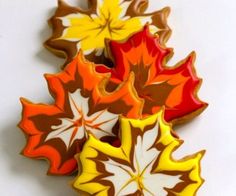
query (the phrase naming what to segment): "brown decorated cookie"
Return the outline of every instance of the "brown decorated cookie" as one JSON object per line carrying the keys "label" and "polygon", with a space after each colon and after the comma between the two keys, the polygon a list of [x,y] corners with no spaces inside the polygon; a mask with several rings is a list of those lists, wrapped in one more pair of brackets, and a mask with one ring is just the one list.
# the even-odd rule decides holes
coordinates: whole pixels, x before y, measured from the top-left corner
{"label": "brown decorated cookie", "polygon": [[165,8],[159,11],[151,13],[145,13],[148,4],[148,0],[89,0],[89,8],[85,10],[81,8],[69,6],[64,0],[58,0],[58,7],[54,15],[49,22],[52,27],[53,33],[50,39],[45,44],[46,47],[59,56],[66,57],[66,63],[70,62],[78,53],[81,48],[89,61],[100,63],[108,63],[107,54],[105,47],[105,39],[119,40],[123,40],[136,32],[141,30],[146,23],[150,23],[150,29],[153,34],[157,33],[160,37],[160,41],[163,45],[167,40],[171,31],[167,24],[167,18],[169,14],[169,8]]}

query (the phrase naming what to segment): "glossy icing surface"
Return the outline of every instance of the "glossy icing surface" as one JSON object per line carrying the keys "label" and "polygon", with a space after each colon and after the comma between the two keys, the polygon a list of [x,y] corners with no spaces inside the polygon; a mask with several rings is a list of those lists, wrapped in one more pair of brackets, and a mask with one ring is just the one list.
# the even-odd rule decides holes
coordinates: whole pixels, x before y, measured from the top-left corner
{"label": "glossy icing surface", "polygon": [[47,136],[45,142],[56,138],[60,138],[65,144],[68,149],[74,144],[75,140],[80,140],[87,137],[88,133],[90,133],[100,139],[105,136],[115,136],[111,131],[113,127],[117,121],[117,115],[108,112],[104,110],[100,112],[97,112],[90,116],[88,116],[88,98],[86,99],[82,97],[78,89],[72,94],[69,93],[69,100],[70,106],[72,113],[73,118],[58,118],[62,122],[58,125],[51,126],[52,130]]}
{"label": "glossy icing surface", "polygon": [[55,104],[34,104],[22,98],[23,110],[23,114],[20,126],[28,138],[28,142],[22,153],[26,156],[36,158],[45,158],[50,160],[50,166],[49,173],[54,174],[69,174],[76,170],[77,166],[74,157],[76,153],[80,152],[89,133],[93,134],[97,138],[105,141],[112,142],[116,137],[118,130],[112,131],[120,114],[129,118],[140,118],[151,115],[157,112],[165,105],[165,120],[170,121],[175,123],[191,115],[195,115],[199,113],[205,108],[206,104],[200,101],[195,93],[200,82],[195,74],[193,66],[194,57],[193,54],[174,68],[165,68],[165,59],[170,55],[171,50],[161,47],[158,41],[158,37],[153,37],[149,32],[147,26],[142,31],[137,33],[123,43],[111,41],[109,49],[113,56],[115,67],[111,69],[99,64],[95,64],[86,60],[81,51],[77,56],[61,73],[53,75],[46,75],[50,92],[55,100]]}
{"label": "glossy icing surface", "polygon": [[169,8],[166,8],[160,11],[154,12],[149,14],[144,12],[149,1],[143,0],[96,0],[90,1],[90,7],[88,10],[84,10],[67,5],[64,1],[59,1],[59,7],[55,14],[52,18],[51,21],[53,28],[53,36],[46,42],[46,46],[52,49],[52,50],[60,52],[67,56],[69,61],[76,56],[79,50],[82,49],[87,58],[92,61],[101,63],[107,55],[105,48],[105,39],[119,40],[123,40],[136,32],[141,30],[146,23],[150,24],[151,33],[159,33],[164,44],[169,36],[170,32],[166,19],[169,13]]}
{"label": "glossy icing surface", "polygon": [[113,133],[113,128],[116,124],[118,119],[118,115],[107,111],[106,109],[102,109],[94,111],[88,97],[82,88],[82,82],[77,77],[77,73],[75,72],[76,66],[79,66],[76,60],[63,71],[59,74],[51,75],[46,75],[46,77],[50,91],[55,100],[55,104],[35,104],[25,99],[21,99],[23,107],[22,119],[19,125],[26,135],[27,139],[27,144],[22,153],[27,157],[36,158],[44,158],[50,161],[49,173],[59,175],[70,174],[78,169],[74,155],[79,152],[80,152],[89,134],[93,134],[97,138],[106,141],[111,141],[115,138],[117,133]]}
{"label": "glossy icing surface", "polygon": [[[167,67],[166,65],[168,60],[173,54],[172,49],[166,48],[161,45],[158,37],[151,35],[147,25],[143,30],[133,35],[125,42],[110,41],[109,46],[110,55],[113,59],[114,64],[114,68],[108,68],[105,66],[96,66],[96,71],[102,73],[110,73],[111,77],[107,85],[107,89],[111,91],[124,82],[131,76],[134,76],[133,81],[134,89],[139,101],[143,103],[141,110],[142,116],[146,116],[158,112],[161,107],[165,106],[166,109],[165,114],[165,120],[169,122],[170,121],[174,123],[179,123],[194,117],[202,112],[207,105],[198,98],[197,93],[202,80],[197,77],[194,66],[195,57],[195,53],[191,53],[188,57],[173,67]],[[136,113],[129,112],[128,117],[136,117]]]}
{"label": "glossy icing surface", "polygon": [[164,122],[162,110],[160,112],[142,120],[138,120],[122,118],[120,121],[121,125],[121,147],[117,148],[107,144],[103,143],[96,139],[91,135],[86,143],[82,152],[78,157],[78,160],[82,166],[82,171],[74,182],[74,187],[80,191],[93,195],[103,196],[110,195],[120,196],[127,195],[158,195],[162,196],[169,195],[173,195],[190,196],[195,195],[203,180],[200,176],[200,161],[205,151],[202,151],[179,160],[173,159],[172,154],[182,143],[182,141],[173,136],[170,125]]}

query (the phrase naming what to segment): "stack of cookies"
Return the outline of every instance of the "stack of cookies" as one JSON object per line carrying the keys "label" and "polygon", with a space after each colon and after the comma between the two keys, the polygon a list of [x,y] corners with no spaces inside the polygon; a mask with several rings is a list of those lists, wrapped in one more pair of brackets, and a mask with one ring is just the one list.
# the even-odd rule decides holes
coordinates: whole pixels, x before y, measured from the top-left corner
{"label": "stack of cookies", "polygon": [[167,22],[169,7],[150,13],[145,13],[149,0],[89,0],[89,8],[85,10],[77,7],[70,6],[66,2],[59,0],[57,9],[54,16],[49,20],[53,30],[52,36],[45,42],[45,46],[58,56],[65,58],[65,62],[60,73],[45,75],[49,90],[54,100],[54,104],[33,103],[25,98],[21,98],[22,108],[22,119],[19,125],[25,134],[28,142],[22,152],[27,157],[38,159],[47,159],[49,163],[48,175],[70,175],[76,173],[78,174],[72,186],[82,195],[111,196],[138,195],[151,196],[163,196],[167,195],[186,196],[196,195],[197,191],[204,181],[200,174],[200,163],[205,151],[201,151],[177,160],[173,158],[172,153],[184,143],[173,130],[173,126],[184,123],[200,114],[208,105],[199,99],[197,95],[201,82],[196,73],[194,66],[195,56],[194,52],[174,66],[167,66],[168,60],[173,56],[173,50],[165,46],[171,32]]}

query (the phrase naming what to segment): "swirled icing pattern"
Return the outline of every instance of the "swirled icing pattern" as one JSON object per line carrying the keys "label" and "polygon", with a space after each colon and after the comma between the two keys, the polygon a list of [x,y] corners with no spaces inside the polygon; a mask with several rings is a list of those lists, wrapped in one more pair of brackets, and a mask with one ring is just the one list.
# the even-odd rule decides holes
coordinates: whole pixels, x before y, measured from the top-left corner
{"label": "swirled icing pattern", "polygon": [[[109,46],[110,55],[113,59],[114,65],[113,69],[102,65],[96,66],[96,71],[100,73],[110,73],[111,75],[106,87],[111,91],[115,89],[129,78],[133,76],[133,84],[139,105],[141,105],[141,115],[146,116],[158,112],[162,106],[166,106],[165,119],[166,121],[174,123],[181,123],[194,117],[202,112],[208,105],[198,98],[197,93],[201,83],[201,79],[198,78],[194,67],[195,53],[191,53],[188,57],[173,67],[167,67],[167,62],[173,54],[172,49],[166,48],[161,45],[159,38],[150,34],[148,26],[146,26],[143,30],[133,35],[125,42],[110,41]],[[128,117],[134,118],[138,114],[131,112],[129,108],[129,113]],[[126,102],[125,97],[122,98]],[[122,113],[128,112],[127,110]]]}
{"label": "swirled icing pattern", "polygon": [[116,124],[118,119],[118,115],[107,111],[105,108],[98,111],[92,111],[93,107],[89,102],[89,100],[81,88],[82,84],[76,78],[76,73],[73,73],[76,63],[71,63],[73,64],[59,74],[51,75],[46,75],[46,77],[49,87],[50,92],[55,99],[55,103],[51,105],[49,104],[36,104],[22,98],[21,101],[23,106],[22,119],[19,125],[26,135],[27,137],[27,144],[23,151],[23,154],[28,157],[35,158],[47,158],[50,162],[50,167],[48,172],[51,174],[61,175],[70,174],[78,169],[75,158],[74,160],[74,155],[80,151],[89,134],[93,134],[96,138],[105,140],[106,141],[113,141],[116,137],[116,133],[113,133],[113,128]]}
{"label": "swirled icing pattern", "polygon": [[91,195],[102,196],[109,196],[138,195],[153,196],[158,195],[162,196],[169,195],[194,196],[204,180],[200,176],[200,161],[205,151],[202,151],[179,160],[173,159],[172,154],[183,142],[172,135],[172,131],[170,125],[164,122],[162,111],[142,120],[138,120],[122,118],[120,121],[121,125],[121,146],[117,148],[102,142],[96,139],[91,135],[86,143],[82,152],[78,157],[78,160],[82,166],[81,172],[74,183],[74,187],[80,191]]}
{"label": "swirled icing pattern", "polygon": [[154,12],[149,14],[144,12],[149,1],[143,0],[89,0],[89,9],[85,10],[67,5],[64,1],[59,0],[59,6],[55,14],[50,21],[53,28],[53,35],[45,44],[49,49],[64,56],[67,56],[68,62],[75,57],[81,48],[88,59],[94,62],[104,62],[104,58],[107,57],[105,49],[105,39],[120,40],[125,39],[136,32],[141,30],[146,23],[150,24],[151,33],[157,33],[161,36],[161,41],[165,43],[170,34],[170,30],[167,24],[167,17],[169,13],[169,8],[164,8],[163,10]]}
{"label": "swirled icing pattern", "polygon": [[165,68],[165,59],[170,54],[170,50],[159,46],[158,37],[153,37],[149,32],[146,26],[142,31],[135,34],[124,43],[110,42],[110,50],[113,56],[115,67],[111,69],[99,64],[95,64],[86,60],[81,51],[71,63],[69,63],[61,73],[53,75],[46,75],[47,80],[50,92],[55,100],[55,104],[35,104],[22,98],[23,110],[23,114],[20,126],[28,138],[27,144],[23,152],[24,156],[35,158],[47,158],[50,162],[49,174],[69,174],[75,171],[77,167],[74,157],[76,153],[80,152],[89,133],[105,141],[112,142],[117,136],[117,131],[114,127],[120,114],[129,118],[143,118],[157,112],[164,106],[166,107],[165,116],[165,120],[175,123],[180,122],[201,112],[207,106],[196,97],[196,89],[198,88],[200,81],[195,74],[193,66],[193,55],[191,55],[177,66],[173,68]]}

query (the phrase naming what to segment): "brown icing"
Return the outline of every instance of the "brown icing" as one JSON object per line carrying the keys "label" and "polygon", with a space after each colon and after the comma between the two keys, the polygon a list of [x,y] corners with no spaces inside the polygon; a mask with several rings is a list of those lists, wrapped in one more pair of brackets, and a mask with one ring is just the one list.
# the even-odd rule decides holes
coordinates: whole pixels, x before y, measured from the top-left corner
{"label": "brown icing", "polygon": [[[58,0],[58,7],[53,17],[49,21],[50,27],[51,25],[53,31],[52,35],[45,43],[45,47],[47,48],[57,55],[61,57],[65,57],[66,61],[65,65],[73,59],[78,53],[77,42],[72,42],[61,39],[57,39],[62,36],[62,32],[67,28],[63,26],[62,22],[59,18],[70,14],[74,14],[81,13],[91,16],[92,14],[96,14],[97,2],[96,0],[89,0],[89,8],[86,10],[68,5],[64,0]],[[134,17],[141,16],[146,16],[144,17],[150,16],[152,20],[151,24],[159,28],[158,34],[160,35],[160,41],[165,44],[169,37],[171,31],[167,24],[167,18],[169,14],[169,8],[165,8],[162,10],[151,13],[145,13],[146,9],[148,5],[148,0],[124,0],[128,2],[132,1],[127,11],[126,16]],[[101,63],[109,65],[107,66],[112,66],[111,62],[110,62],[108,57],[103,53],[102,55],[98,56],[95,55],[95,51],[90,54],[86,55],[86,58],[91,61],[97,63]]]}

